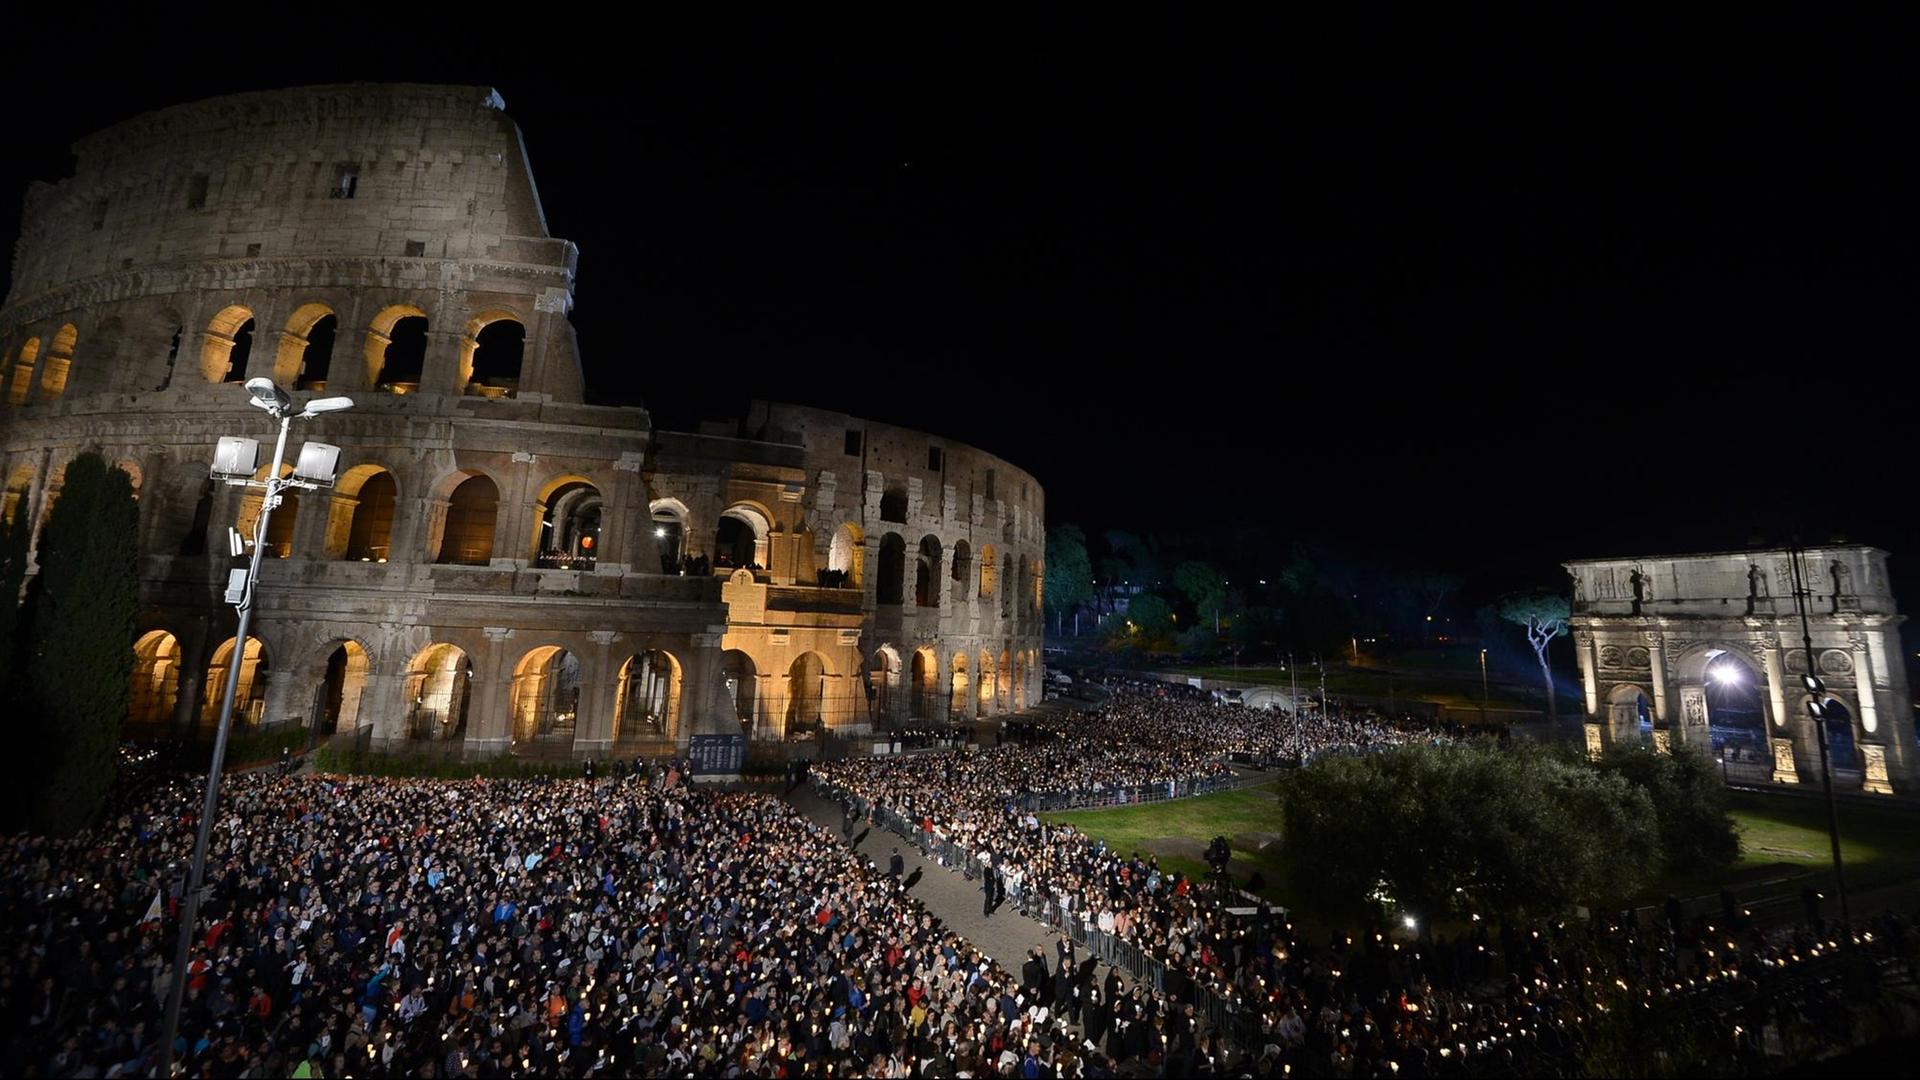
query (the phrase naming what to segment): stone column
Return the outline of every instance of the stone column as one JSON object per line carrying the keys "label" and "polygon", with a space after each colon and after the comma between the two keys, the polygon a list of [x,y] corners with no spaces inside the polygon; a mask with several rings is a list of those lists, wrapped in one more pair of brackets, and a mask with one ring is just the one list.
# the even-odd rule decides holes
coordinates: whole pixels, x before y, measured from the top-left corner
{"label": "stone column", "polygon": [[732,734],[738,731],[737,721],[732,720],[731,705],[725,701],[719,682],[721,640],[724,628],[709,627],[709,632],[691,635],[692,650],[686,665],[675,742],[682,748],[689,746],[692,734]]}
{"label": "stone column", "polygon": [[1587,718],[1591,721],[1599,716],[1599,702],[1597,686],[1597,667],[1596,644],[1593,634],[1583,631],[1575,633],[1576,657],[1582,678]]}
{"label": "stone column", "polygon": [[[1704,748],[1710,745],[1709,716],[1704,685],[1684,683],[1679,686],[1680,714],[1664,730],[1671,732],[1676,744],[1690,744]],[[1656,728],[1656,735],[1661,729]]]}
{"label": "stone column", "polygon": [[511,455],[514,466],[506,482],[506,489],[501,491],[496,518],[491,564],[494,568],[523,569],[531,564],[534,521],[535,499],[531,474],[538,460],[537,455],[522,450]]}
{"label": "stone column", "polygon": [[1665,653],[1661,636],[1656,633],[1648,633],[1644,638],[1648,646],[1653,698],[1653,717],[1656,723],[1669,723],[1668,694],[1666,682]]}
{"label": "stone column", "polygon": [[590,657],[583,657],[581,715],[576,716],[574,748],[576,756],[606,757],[613,745],[613,713],[617,683],[617,670],[612,654],[612,644],[621,636],[612,630],[594,630],[589,635],[595,647]]}
{"label": "stone column", "polygon": [[502,756],[511,749],[509,705],[510,699],[511,667],[507,662],[513,630],[505,627],[484,627],[483,632],[488,642],[487,653],[474,680],[477,686],[469,688],[472,700],[469,706],[467,731],[463,747],[463,756],[472,759]]}

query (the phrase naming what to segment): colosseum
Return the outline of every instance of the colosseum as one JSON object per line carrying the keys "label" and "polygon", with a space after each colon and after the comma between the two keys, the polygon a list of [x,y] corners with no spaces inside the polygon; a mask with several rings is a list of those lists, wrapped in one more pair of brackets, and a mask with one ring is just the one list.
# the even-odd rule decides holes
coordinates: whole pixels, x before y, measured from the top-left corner
{"label": "colosseum", "polygon": [[[865,732],[898,720],[957,720],[1018,710],[1038,697],[1044,493],[1028,473],[965,444],[819,409],[755,402],[738,421],[687,432],[655,431],[645,409],[588,404],[571,313],[577,248],[549,234],[519,131],[488,87],[354,84],[236,95],[150,112],[79,140],[74,176],[29,190],[0,327],[5,514],[43,522],[74,454],[97,449],[133,476],[140,504],[141,600],[128,731],[179,735],[215,725],[228,666],[240,664],[236,725],[301,725],[391,752],[595,757],[665,752],[699,734],[749,734],[757,742]],[[247,532],[261,510],[259,493],[209,477],[214,446],[222,435],[272,436],[240,383],[267,374],[294,394],[350,395],[354,408],[296,424],[294,436],[342,447],[335,486],[293,493],[271,514],[253,634],[236,647],[235,611],[224,602],[230,525]]]}

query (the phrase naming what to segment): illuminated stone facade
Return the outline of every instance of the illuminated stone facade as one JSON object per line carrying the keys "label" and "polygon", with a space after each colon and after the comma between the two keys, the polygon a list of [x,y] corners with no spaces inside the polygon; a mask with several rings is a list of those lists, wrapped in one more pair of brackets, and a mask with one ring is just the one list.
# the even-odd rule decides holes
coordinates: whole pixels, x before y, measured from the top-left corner
{"label": "illuminated stone facade", "polygon": [[[548,233],[519,132],[488,88],[353,84],[240,95],[155,111],[80,140],[73,177],[29,191],[0,331],[0,455],[6,483],[3,512],[44,520],[71,457],[92,448],[129,468],[141,497],[142,597],[130,731],[155,733],[214,723],[224,671],[241,664],[241,721],[357,733],[373,746],[486,756],[512,751],[558,755],[654,752],[701,732],[741,732],[769,739],[818,725],[856,730],[882,716],[922,715],[896,689],[898,664],[866,695],[871,659],[932,649],[950,693],[955,655],[1009,669],[982,711],[1006,711],[1037,697],[1038,604],[1002,615],[962,604],[909,613],[868,571],[887,558],[880,502],[894,484],[913,491],[911,543],[985,535],[1038,596],[1041,492],[1029,476],[962,445],[815,411],[761,405],[730,438],[655,432],[645,410],[587,405],[571,311],[577,249]],[[351,395],[354,409],[296,425],[296,437],[341,445],[341,481],[330,491],[301,492],[272,516],[252,643],[233,654],[234,612],[220,600],[228,570],[226,530],[254,520],[259,497],[207,479],[213,446],[221,435],[271,436],[239,383],[263,374],[297,394]],[[950,457],[945,474],[841,454],[854,427],[904,454],[940,446]],[[757,565],[736,579],[712,552],[756,525]],[[821,571],[835,560],[858,565],[861,588],[821,588]],[[683,517],[666,553],[658,542],[676,506]],[[740,708],[747,659],[755,696]]]}
{"label": "illuminated stone facade", "polygon": [[[1578,561],[1566,564],[1573,579],[1572,635],[1582,678],[1589,749],[1637,739],[1644,715],[1656,746],[1686,745],[1708,749],[1713,723],[1710,691],[1716,678],[1757,691],[1765,726],[1751,741],[1764,757],[1765,775],[1780,783],[1819,783],[1819,729],[1806,711],[1810,696],[1802,684],[1808,668],[1789,552],[1776,550],[1686,556]],[[1914,793],[1920,786],[1915,760],[1914,727],[1900,643],[1900,616],[1892,596],[1885,552],[1859,545],[1808,549],[1804,559],[1815,667],[1842,722],[1835,727],[1835,744],[1855,751],[1836,774],[1836,783],[1876,793]]]}

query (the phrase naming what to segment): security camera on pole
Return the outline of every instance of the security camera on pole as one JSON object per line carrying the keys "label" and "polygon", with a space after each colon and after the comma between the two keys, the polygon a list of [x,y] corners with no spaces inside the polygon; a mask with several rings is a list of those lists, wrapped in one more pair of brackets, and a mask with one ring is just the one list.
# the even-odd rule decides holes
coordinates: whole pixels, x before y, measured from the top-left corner
{"label": "security camera on pole", "polygon": [[293,474],[283,478],[281,472],[291,421],[352,408],[350,397],[315,398],[297,412],[289,396],[269,378],[255,378],[245,384],[251,403],[280,422],[271,464],[262,480],[253,479],[259,448],[258,440],[223,436],[217,445],[212,474],[230,485],[261,489],[262,501],[250,542],[229,528],[229,551],[235,558],[245,553],[245,543],[253,544],[248,568],[231,570],[225,599],[238,611],[234,661],[230,662],[181,916],[180,930],[163,1028],[158,1075],[170,1078],[194,930],[204,885],[207,852],[219,794],[220,779],[243,656],[247,641],[257,582],[271,513],[280,504],[283,491],[290,487],[312,490],[334,485],[340,448],[324,443],[307,443],[302,447]]}

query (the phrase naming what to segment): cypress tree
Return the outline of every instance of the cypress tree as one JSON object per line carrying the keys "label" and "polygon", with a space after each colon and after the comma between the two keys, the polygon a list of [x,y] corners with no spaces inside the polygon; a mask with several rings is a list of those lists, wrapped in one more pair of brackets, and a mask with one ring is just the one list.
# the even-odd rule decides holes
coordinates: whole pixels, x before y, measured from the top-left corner
{"label": "cypress tree", "polygon": [[138,599],[137,511],[129,476],[96,453],[85,453],[68,465],[63,490],[48,517],[40,542],[27,670],[39,718],[50,744],[39,771],[45,779],[35,801],[36,826],[57,835],[67,835],[87,825],[100,812],[115,773],[115,756],[129,701],[129,679],[134,661],[131,644]]}

